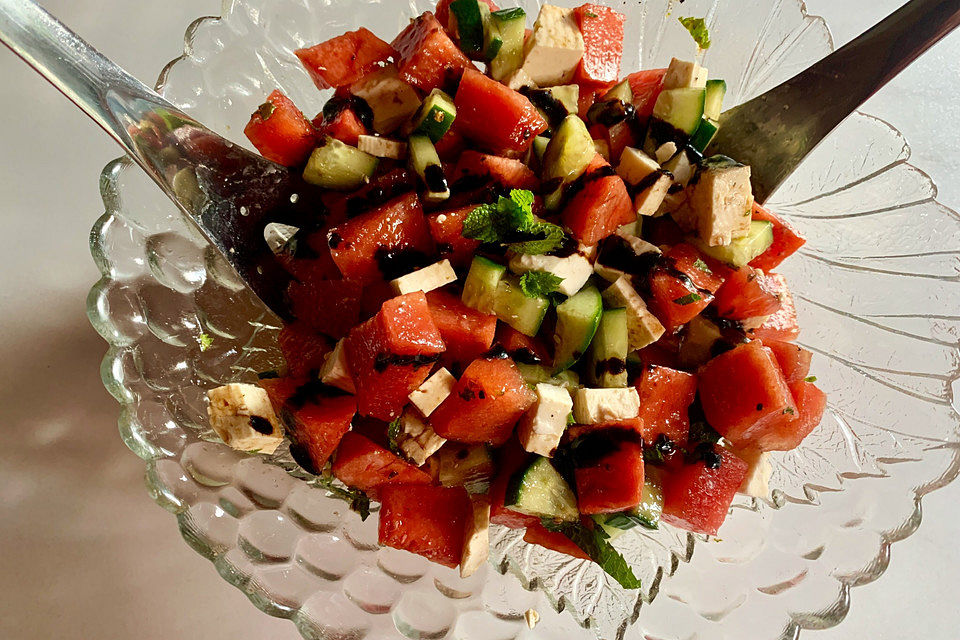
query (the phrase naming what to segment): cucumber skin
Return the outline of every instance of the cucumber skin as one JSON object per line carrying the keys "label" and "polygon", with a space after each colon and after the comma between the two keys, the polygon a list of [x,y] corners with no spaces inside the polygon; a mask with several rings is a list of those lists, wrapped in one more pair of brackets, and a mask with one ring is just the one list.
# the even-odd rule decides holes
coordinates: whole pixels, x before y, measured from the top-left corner
{"label": "cucumber skin", "polygon": [[[506,271],[506,267],[478,255],[473,260],[464,283],[464,287],[461,299],[466,305],[483,313],[493,313],[496,288]],[[496,282],[488,282],[490,272],[497,275]]]}
{"label": "cucumber skin", "polygon": [[[508,482],[504,497],[504,506],[507,508],[512,508],[520,513],[525,513],[515,508],[521,504],[523,492],[523,484],[526,477],[536,464],[546,464],[552,466],[548,459],[536,456],[534,460],[513,474]],[[558,512],[540,517],[550,517],[563,520],[575,520],[579,515],[575,501],[572,507],[572,512],[576,512],[576,517],[571,513],[570,519]],[[572,493],[572,489],[554,467],[554,471],[560,479]]]}
{"label": "cucumber skin", "polygon": [[[599,291],[594,287],[590,287],[579,292],[557,307],[557,332],[554,337],[557,342],[553,375],[556,375],[569,368],[579,361],[587,352],[599,326],[603,311],[602,298]],[[578,304],[579,296],[587,296],[588,294],[592,299],[595,295],[595,307],[591,318],[586,318],[587,324],[583,327],[585,330],[578,345],[569,349],[569,354],[564,352],[568,346],[563,344],[564,339],[561,335],[562,315],[568,311],[570,307],[563,308],[568,305]],[[562,354],[563,359],[556,358]]]}

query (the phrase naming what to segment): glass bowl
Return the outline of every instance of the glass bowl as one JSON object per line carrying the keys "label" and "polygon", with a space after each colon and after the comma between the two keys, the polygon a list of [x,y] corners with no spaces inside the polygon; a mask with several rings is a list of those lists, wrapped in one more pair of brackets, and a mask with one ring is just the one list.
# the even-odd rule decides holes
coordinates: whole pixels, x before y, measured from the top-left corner
{"label": "glass bowl", "polygon": [[[920,497],[958,475],[958,419],[952,401],[958,366],[960,290],[955,271],[960,232],[957,215],[935,201],[936,188],[926,174],[908,163],[909,147],[893,126],[858,112],[815,151],[769,203],[803,230],[810,242],[782,269],[794,288],[804,331],[800,342],[815,353],[813,371],[829,395],[829,409],[820,427],[796,451],[777,455],[769,500],[738,498],[718,537],[709,539],[667,527],[656,532],[634,531],[616,542],[644,582],[643,590],[624,591],[595,566],[523,543],[516,531],[492,529],[491,563],[469,580],[409,553],[377,547],[376,514],[365,522],[295,467],[285,446],[270,458],[240,454],[221,444],[206,424],[205,389],[278,366],[277,326],[234,274],[144,174],[124,158],[108,164],[100,179],[106,210],[91,232],[91,247],[102,276],[89,295],[88,317],[110,346],[102,365],[103,383],[121,405],[119,428],[126,445],[146,462],[148,488],[156,502],[176,515],[185,540],[266,613],[291,619],[305,637],[331,640],[410,638],[502,639],[531,636],[522,616],[531,607],[540,613],[537,638],[795,638],[799,630],[829,627],[841,621],[849,608],[851,588],[879,578],[887,565],[890,544],[911,534],[921,522]],[[240,145],[247,116],[273,88],[281,88],[311,116],[328,97],[317,91],[291,51],[363,25],[389,39],[413,16],[432,7],[426,0],[229,0],[219,18],[200,18],[188,28],[183,56],[166,66],[157,85],[166,97]],[[648,0],[641,2],[609,1],[628,15],[624,71],[665,65],[672,55],[692,56],[695,47],[675,19],[678,15],[707,15],[714,44],[704,58],[712,76],[727,79],[729,105],[753,97],[830,52],[833,41],[822,19],[807,15],[800,0]],[[520,0],[530,15],[539,10],[534,0]]]}

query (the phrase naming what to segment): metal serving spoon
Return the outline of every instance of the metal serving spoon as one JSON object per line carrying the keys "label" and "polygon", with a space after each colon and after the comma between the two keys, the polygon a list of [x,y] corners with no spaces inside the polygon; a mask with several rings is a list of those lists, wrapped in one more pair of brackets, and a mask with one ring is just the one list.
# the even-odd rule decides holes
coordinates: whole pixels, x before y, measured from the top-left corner
{"label": "metal serving spoon", "polygon": [[[53,84],[112,136],[199,228],[268,307],[283,318],[288,316],[283,298],[289,278],[264,239],[264,227],[272,221],[296,225],[310,212],[296,206],[299,194],[311,188],[290,171],[224,139],[191,118],[101,54],[31,0],[0,0],[0,40]],[[913,0],[872,29],[786,83],[722,115],[720,132],[712,147],[751,165],[758,200],[763,201],[819,142],[853,110],[960,22],[960,0]]]}

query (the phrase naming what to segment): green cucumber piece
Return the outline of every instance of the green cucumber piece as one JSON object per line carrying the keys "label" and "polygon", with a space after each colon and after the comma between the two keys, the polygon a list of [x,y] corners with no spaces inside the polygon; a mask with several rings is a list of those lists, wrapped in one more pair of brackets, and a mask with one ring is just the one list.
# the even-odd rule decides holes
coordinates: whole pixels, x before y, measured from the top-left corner
{"label": "green cucumber piece", "polygon": [[549,299],[541,297],[529,297],[523,293],[519,283],[519,278],[511,275],[503,277],[499,282],[494,295],[493,312],[501,320],[519,332],[532,337],[537,334],[550,306]]}
{"label": "green cucumber piece", "polygon": [[641,503],[635,508],[621,513],[596,515],[594,519],[611,538],[616,538],[624,532],[639,525],[648,529],[658,530],[663,508],[663,498],[662,487],[657,473],[650,470],[645,479]]}
{"label": "green cucumber piece", "polygon": [[692,136],[689,144],[698,151],[703,152],[715,136],[719,128],[719,126],[717,122],[704,117],[701,121],[697,129]]}
{"label": "green cucumber piece", "polygon": [[628,376],[626,368],[626,360],[629,349],[627,311],[623,308],[603,311],[598,328],[591,344],[591,357],[588,367],[588,377],[594,385],[605,388],[626,388],[628,383]]}
{"label": "green cucumber piece", "polygon": [[574,365],[588,350],[600,323],[603,310],[602,297],[597,288],[588,284],[579,292],[565,301],[557,307],[557,321],[554,339],[556,347],[554,361],[554,374],[564,371]]}
{"label": "green cucumber piece", "polygon": [[653,117],[669,124],[678,130],[690,135],[694,133],[699,125],[704,114],[705,89],[689,88],[663,90],[654,105]]}
{"label": "green cucumber piece", "polygon": [[307,182],[327,189],[348,191],[357,189],[370,180],[378,165],[378,158],[331,137],[327,136],[321,144],[314,149],[303,172],[303,179]]}
{"label": "green cucumber piece", "polygon": [[550,87],[547,89],[555,100],[561,103],[566,110],[568,114],[577,114],[579,109],[579,86],[574,84],[569,85],[561,85]]}
{"label": "green cucumber piece", "polygon": [[773,242],[773,224],[768,221],[755,220],[751,222],[749,232],[744,236],[732,239],[731,244],[720,246],[709,246],[697,237],[687,239],[701,251],[711,257],[737,268],[744,266],[767,250]]}
{"label": "green cucumber piece", "polygon": [[445,175],[441,161],[433,144],[428,136],[418,134],[410,136],[408,142],[409,164],[411,169],[419,178],[421,182],[426,188],[424,196],[427,201],[438,202],[449,198],[450,194],[449,185]]}
{"label": "green cucumber piece", "polygon": [[562,183],[556,189],[545,197],[545,203],[548,209],[555,209],[559,207],[562,196],[563,186],[572,182],[581,176],[595,156],[597,152],[586,125],[576,114],[571,114],[564,119],[551,139],[543,156],[542,180],[546,182],[559,179]]}
{"label": "green cucumber piece", "polygon": [[524,514],[560,521],[574,522],[580,518],[574,493],[564,478],[553,466],[547,458],[538,456],[525,468],[520,470],[510,479],[506,490],[504,503],[505,507]]}
{"label": "green cucumber piece", "polygon": [[724,97],[727,89],[726,82],[720,79],[707,80],[705,91],[704,116],[714,121],[719,121]]}
{"label": "green cucumber piece", "polygon": [[537,364],[533,365],[520,363],[518,362],[516,365],[527,385],[533,387],[537,384],[544,383],[562,387],[569,391],[573,391],[580,386],[580,382],[578,374],[574,371],[568,370],[561,372],[556,375],[552,375],[552,369],[546,366]]}
{"label": "green cucumber piece", "polygon": [[624,80],[613,87],[601,97],[601,102],[606,102],[615,100],[619,100],[624,104],[632,104],[634,97],[632,89],[628,80]]}
{"label": "green cucumber piece", "polygon": [[491,13],[491,24],[496,28],[502,43],[499,50],[491,60],[490,66],[491,76],[501,82],[522,65],[523,60],[526,24],[526,14],[524,10],[519,8],[501,10]]}
{"label": "green cucumber piece", "polygon": [[489,61],[496,57],[503,45],[503,40],[500,34],[498,25],[493,22],[489,6],[482,2],[478,2],[481,13],[481,17],[484,35],[483,42],[483,58]]}
{"label": "green cucumber piece", "polygon": [[507,269],[506,267],[483,257],[475,256],[465,280],[462,295],[462,300],[466,305],[483,313],[493,313],[496,290]]}
{"label": "green cucumber piece", "polygon": [[413,118],[413,130],[415,134],[425,135],[430,138],[431,142],[435,143],[443,137],[451,127],[456,116],[456,109],[453,99],[440,89],[434,89],[426,98],[418,109]]}
{"label": "green cucumber piece", "polygon": [[468,54],[476,54],[480,53],[484,38],[482,15],[479,0],[456,0],[449,5],[450,14],[456,19],[457,32],[459,36],[461,50]]}
{"label": "green cucumber piece", "polygon": [[538,136],[534,138],[533,147],[533,151],[537,158],[542,161],[551,139],[543,136]]}

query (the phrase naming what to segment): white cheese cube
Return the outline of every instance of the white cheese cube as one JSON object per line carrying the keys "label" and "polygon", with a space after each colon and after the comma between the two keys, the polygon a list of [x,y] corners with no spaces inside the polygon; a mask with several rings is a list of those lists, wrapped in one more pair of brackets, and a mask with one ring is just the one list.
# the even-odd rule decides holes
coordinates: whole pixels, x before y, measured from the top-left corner
{"label": "white cheese cube", "polygon": [[636,194],[634,198],[634,208],[638,216],[655,216],[663,205],[668,195],[673,182],[669,175],[662,172],[652,184]]}
{"label": "white cheese cube", "polygon": [[[652,252],[657,253],[661,253],[660,249],[656,246],[636,236],[635,233],[635,224],[632,232],[624,226],[615,233],[629,244],[634,254],[638,256]],[[615,283],[619,279],[627,274],[620,269],[603,264],[599,259],[594,264],[594,270],[597,275],[611,283]]]}
{"label": "white cheese cube", "polygon": [[578,292],[586,283],[593,272],[593,267],[588,258],[577,253],[566,257],[523,254],[515,255],[510,259],[509,266],[514,273],[521,274],[533,271],[542,271],[550,273],[562,279],[557,290],[564,295],[571,296]]}
{"label": "white cheese cube", "polygon": [[445,368],[440,368],[419,387],[409,394],[410,401],[421,413],[425,417],[429,417],[432,413],[450,394],[456,382],[456,378]]}
{"label": "white cheese cube", "polygon": [[376,136],[360,135],[358,139],[358,149],[376,157],[394,159],[398,160],[406,158],[408,151],[406,143],[391,139]]}
{"label": "white cheese cube", "polygon": [[631,351],[643,348],[657,341],[665,332],[665,328],[661,323],[648,309],[645,303],[632,285],[628,276],[622,276],[602,293],[602,297],[610,308],[625,308],[627,312],[629,346]]}
{"label": "white cheese cube", "polygon": [[401,295],[418,291],[428,292],[456,281],[457,276],[449,260],[445,259],[438,262],[393,280],[389,283],[396,294]]}
{"label": "white cheese cube", "polygon": [[697,181],[686,190],[686,200],[671,214],[678,225],[686,231],[698,234],[701,240],[710,246],[728,245],[733,238],[746,235],[750,228],[753,200],[749,166],[736,166],[701,168]]}
{"label": "white cheese cube", "polygon": [[604,139],[594,139],[593,141],[594,147],[596,151],[605,161],[610,162],[610,149],[609,142]]}
{"label": "white cheese cube", "polygon": [[420,105],[421,101],[413,87],[399,78],[396,67],[391,65],[370,74],[351,88],[351,92],[367,102],[373,113],[373,129],[381,135],[388,135],[413,116]]}
{"label": "white cheese cube", "polygon": [[589,260],[595,260],[598,253],[598,244],[590,245],[586,245],[582,243],[578,243],[578,248],[577,253]]}
{"label": "white cheese cube", "polygon": [[671,173],[675,182],[686,188],[696,171],[696,164],[691,159],[691,155],[685,148],[680,150],[663,164],[663,168]]}
{"label": "white cheese cube", "polygon": [[538,86],[547,87],[556,85],[567,84],[571,81],[584,52],[584,42],[574,14],[574,10],[546,4],[541,7],[539,15],[534,25],[533,33],[527,41],[525,58],[522,68]]}
{"label": "white cheese cube", "polygon": [[657,148],[655,154],[657,162],[661,164],[666,162],[676,154],[678,150],[677,145],[673,142],[667,142]]}
{"label": "white cheese cube", "polygon": [[772,474],[772,466],[769,453],[757,451],[735,451],[736,455],[745,461],[749,465],[747,473],[738,489],[739,493],[758,498],[768,498],[770,493],[769,481]]}
{"label": "white cheese cube", "polygon": [[626,388],[607,388],[601,389],[581,388],[576,391],[573,401],[573,411],[575,420],[579,424],[599,424],[620,421],[635,418],[639,414],[640,404],[639,394],[635,386]]}
{"label": "white cheese cube", "polygon": [[471,499],[471,512],[465,527],[464,540],[460,565],[460,577],[465,578],[471,576],[485,564],[488,558],[489,550],[490,497],[482,495],[473,495]]}
{"label": "white cheese cube", "polygon": [[552,457],[567,426],[567,418],[574,406],[569,392],[562,387],[539,382],[535,388],[537,402],[521,419],[518,425],[518,438],[526,451],[545,457]]}
{"label": "white cheese cube", "polygon": [[411,461],[418,466],[423,465],[429,457],[435,453],[446,443],[446,439],[436,434],[434,430],[412,411],[408,410],[401,415],[400,422],[400,431],[394,439],[398,449]]}
{"label": "white cheese cube", "polygon": [[524,69],[520,68],[511,74],[504,82],[504,84],[515,91],[518,91],[525,87],[536,87],[536,85]]}
{"label": "white cheese cube", "polygon": [[616,170],[618,174],[628,185],[633,186],[637,185],[650,175],[660,170],[660,164],[655,160],[642,151],[632,147],[626,147],[622,154],[620,162]]}
{"label": "white cheese cube", "polygon": [[695,62],[689,61],[685,61],[674,58],[671,61],[664,79],[663,84],[663,90],[682,88],[705,88],[708,77],[708,70]]}
{"label": "white cheese cube", "polygon": [[324,364],[320,372],[320,378],[323,383],[340,389],[349,393],[356,393],[355,385],[350,370],[343,344],[345,340],[341,339],[337,343],[332,351],[325,357]]}
{"label": "white cheese cube", "polygon": [[211,426],[225,444],[235,449],[251,452],[256,451],[271,455],[283,441],[283,429],[276,415],[265,390],[258,386],[251,384],[232,383],[208,391],[209,406],[207,410]]}

